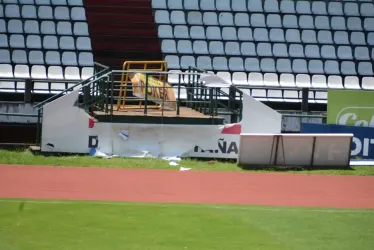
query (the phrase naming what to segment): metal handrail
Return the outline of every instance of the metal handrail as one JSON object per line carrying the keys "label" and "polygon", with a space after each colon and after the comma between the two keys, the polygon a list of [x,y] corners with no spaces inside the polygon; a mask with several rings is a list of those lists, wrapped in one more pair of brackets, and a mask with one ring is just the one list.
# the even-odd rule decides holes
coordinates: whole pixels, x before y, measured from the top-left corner
{"label": "metal handrail", "polygon": [[92,76],[91,77],[84,80],[71,87],[68,88],[53,96],[34,106],[33,107],[38,109],[43,106],[47,103],[58,98],[59,97],[70,91],[73,91],[77,86],[82,85],[80,88],[92,83],[94,81],[98,79],[94,79],[96,76],[101,74],[109,70],[108,66],[107,68]]}
{"label": "metal handrail", "polygon": [[63,83],[74,83],[80,80],[69,80],[61,79],[43,78],[23,78],[8,78],[0,77],[0,80],[3,81],[15,82],[19,82],[27,80],[30,80],[34,82],[46,82]]}
{"label": "metal handrail", "polygon": [[111,72],[116,74],[119,73],[134,73],[151,74],[160,74],[167,75],[171,74],[178,75],[201,75],[205,73],[195,73],[177,72],[173,72],[167,71],[169,72],[157,71],[148,71],[130,70],[112,70]]}
{"label": "metal handrail", "polygon": [[39,116],[35,114],[31,114],[15,113],[0,113],[0,116],[9,116],[24,117],[37,117]]}
{"label": "metal handrail", "polygon": [[303,118],[321,118],[323,119],[328,117],[324,115],[315,115],[299,114],[282,114],[282,117],[288,117]]}

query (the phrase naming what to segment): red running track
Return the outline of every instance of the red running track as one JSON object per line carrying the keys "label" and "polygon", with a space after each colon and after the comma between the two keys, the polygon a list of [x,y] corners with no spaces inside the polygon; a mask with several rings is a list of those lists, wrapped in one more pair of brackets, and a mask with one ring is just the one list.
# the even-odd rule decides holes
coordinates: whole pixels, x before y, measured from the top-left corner
{"label": "red running track", "polygon": [[163,170],[148,170],[60,167],[22,166],[12,165],[0,165],[0,198],[19,198],[112,201],[142,202],[236,204],[283,206],[330,207],[339,208],[374,208],[374,177],[285,174],[187,171],[186,172]]}

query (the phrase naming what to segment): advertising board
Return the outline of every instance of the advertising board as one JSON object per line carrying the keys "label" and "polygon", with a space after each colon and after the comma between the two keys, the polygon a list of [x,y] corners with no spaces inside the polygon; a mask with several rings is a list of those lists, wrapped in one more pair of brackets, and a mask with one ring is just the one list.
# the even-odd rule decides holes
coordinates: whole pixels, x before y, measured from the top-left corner
{"label": "advertising board", "polygon": [[327,124],[349,125],[365,127],[374,127],[374,91],[350,90],[329,90],[328,93],[327,118]]}
{"label": "advertising board", "polygon": [[321,167],[325,168],[332,167],[349,167],[349,162],[351,145],[353,134],[315,134],[311,133],[307,134],[267,134],[241,133],[240,138],[240,143],[237,164],[242,167],[265,166],[274,166],[281,167],[298,166]]}
{"label": "advertising board", "polygon": [[303,123],[301,127],[301,133],[339,133],[337,134],[344,133],[352,133],[354,136],[352,140],[351,153],[351,159],[374,159],[374,128],[368,127],[347,126],[341,125],[316,124],[307,123]]}
{"label": "advertising board", "polygon": [[172,87],[169,83],[163,82],[151,76],[148,76],[148,88],[146,93],[146,85],[147,79],[146,81],[147,76],[145,74],[137,73],[131,78],[132,86],[132,90],[134,95],[140,98],[145,98],[146,94],[147,96],[148,100],[163,105],[164,109],[172,110],[176,110],[176,100],[174,91]]}

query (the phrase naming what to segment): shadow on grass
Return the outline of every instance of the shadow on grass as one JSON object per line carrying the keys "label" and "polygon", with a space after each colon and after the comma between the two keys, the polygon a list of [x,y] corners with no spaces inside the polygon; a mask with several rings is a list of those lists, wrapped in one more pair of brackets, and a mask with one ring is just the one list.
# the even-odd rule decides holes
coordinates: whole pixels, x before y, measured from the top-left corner
{"label": "shadow on grass", "polygon": [[[351,171],[355,171],[355,169],[349,166],[334,166],[330,167],[316,166],[291,166],[287,167],[259,166],[236,166],[241,169],[245,172],[246,171],[250,172],[248,171],[254,172],[252,171],[271,172],[287,172],[291,171],[296,172],[309,171],[314,172],[312,171],[331,170]],[[212,164],[227,163],[236,164],[236,160],[234,159],[224,159],[204,158],[189,158],[189,159],[197,161],[210,163]]]}

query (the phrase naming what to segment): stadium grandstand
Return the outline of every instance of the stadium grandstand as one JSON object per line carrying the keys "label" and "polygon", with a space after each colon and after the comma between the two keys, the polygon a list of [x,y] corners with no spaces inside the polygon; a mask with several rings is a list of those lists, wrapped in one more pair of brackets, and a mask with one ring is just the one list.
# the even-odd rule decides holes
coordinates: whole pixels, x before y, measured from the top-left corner
{"label": "stadium grandstand", "polygon": [[[358,89],[374,89],[374,78],[372,61],[374,57],[374,3],[370,0],[329,1],[287,0],[72,0],[0,0],[0,101],[23,101],[25,89],[31,89],[31,102],[39,102],[92,76],[97,65],[104,65],[112,69],[121,69],[125,61],[167,61],[169,70],[176,72],[186,72],[192,67],[213,72],[231,84],[250,93],[255,98],[278,110],[326,111],[327,90],[331,88]],[[169,77],[169,83],[178,85],[178,77]]]}
{"label": "stadium grandstand", "polygon": [[326,103],[326,90],[330,88],[363,89],[374,89],[374,83],[372,61],[374,57],[374,8],[373,1],[341,1],[243,0],[167,0],[152,0],[152,6],[155,10],[155,21],[158,26],[158,34],[161,41],[161,50],[171,68],[183,70],[192,65],[201,68],[212,70],[227,81],[241,88],[251,88],[251,95],[263,101],[279,101],[290,102],[299,101],[302,97],[302,89],[309,89],[308,99],[310,103]]}

